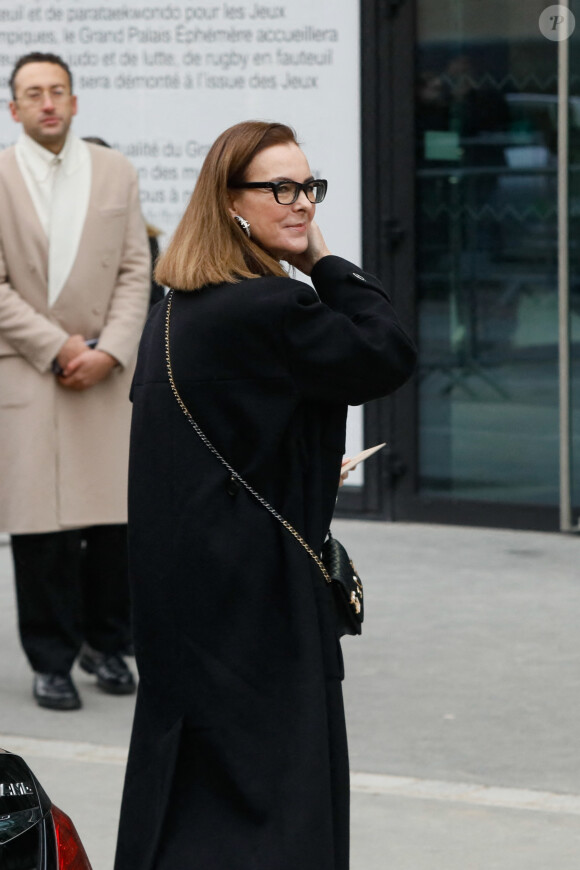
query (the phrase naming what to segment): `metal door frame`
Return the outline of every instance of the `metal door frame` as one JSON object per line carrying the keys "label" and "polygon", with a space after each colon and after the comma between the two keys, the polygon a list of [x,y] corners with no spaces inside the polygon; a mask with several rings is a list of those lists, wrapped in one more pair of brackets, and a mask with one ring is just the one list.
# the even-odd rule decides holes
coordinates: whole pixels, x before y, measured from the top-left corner
{"label": "metal door frame", "polygon": [[[391,109],[391,92],[393,87],[412,87],[412,69],[407,70],[402,62],[404,47],[398,44],[393,24],[405,0],[361,0],[360,40],[361,50],[361,154],[362,242],[363,268],[380,276],[406,329],[414,334],[414,263],[412,258],[401,259],[393,256],[395,249],[410,244],[409,234],[402,227],[411,218],[412,202],[407,216],[395,207],[395,202],[401,199],[401,191],[395,179],[390,148],[384,149],[384,142],[408,143],[412,130],[412,106],[407,106],[402,115],[395,117]],[[396,518],[396,492],[399,480],[407,473],[407,467],[399,442],[403,429],[397,425],[402,397],[412,400],[414,388],[410,382],[393,397],[368,403],[363,407],[364,445],[387,441],[388,447],[366,462],[363,487],[345,487],[339,492],[336,516],[354,516],[375,519],[391,520]],[[394,81],[396,71],[400,71],[404,79]]]}

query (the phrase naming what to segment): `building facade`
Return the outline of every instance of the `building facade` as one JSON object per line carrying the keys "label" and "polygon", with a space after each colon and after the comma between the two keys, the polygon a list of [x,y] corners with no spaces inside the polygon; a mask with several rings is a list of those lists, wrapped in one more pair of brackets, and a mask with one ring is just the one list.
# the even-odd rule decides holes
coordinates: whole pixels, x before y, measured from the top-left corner
{"label": "building facade", "polygon": [[393,520],[463,523],[550,530],[574,530],[580,509],[580,395],[580,25],[571,32],[576,0],[555,6],[541,0],[337,0],[216,3],[203,0],[122,0],[92,6],[77,0],[3,0],[0,23],[0,149],[11,144],[19,133],[8,112],[8,78],[16,57],[30,50],[58,51],[73,68],[80,109],[74,125],[78,135],[99,135],[124,152],[139,171],[144,216],[161,229],[163,246],[183,213],[209,145],[226,126],[249,117],[285,120],[296,128],[315,173],[329,179],[329,193],[319,216],[330,247],[382,276],[419,348],[417,375],[394,398],[352,411],[349,424],[348,453],[385,440],[389,446],[353,474],[339,495],[339,513]]}
{"label": "building facade", "polygon": [[339,502],[340,511],[390,519],[574,531],[580,505],[580,481],[574,470],[580,459],[580,30],[573,31],[573,5],[550,8],[544,0],[363,0],[361,9],[362,177],[363,249],[365,265],[385,278],[406,324],[415,332],[420,361],[415,378],[395,397],[365,410],[365,444],[386,440],[390,448],[367,462],[364,485],[346,489]]}

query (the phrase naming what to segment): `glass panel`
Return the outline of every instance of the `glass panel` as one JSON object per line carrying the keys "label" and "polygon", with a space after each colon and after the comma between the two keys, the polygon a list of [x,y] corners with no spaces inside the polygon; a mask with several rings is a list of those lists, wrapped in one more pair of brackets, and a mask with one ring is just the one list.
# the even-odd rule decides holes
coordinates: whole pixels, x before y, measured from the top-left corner
{"label": "glass panel", "polygon": [[38,826],[29,829],[14,838],[0,845],[0,865],[3,870],[44,870],[44,863],[42,859],[41,835],[42,827]]}
{"label": "glass panel", "polygon": [[[559,494],[558,445],[557,146],[557,43],[543,37],[537,25],[546,0],[439,0],[417,0],[418,14],[416,137],[417,169],[417,263],[419,300],[420,383],[419,394],[419,462],[420,488],[422,495],[557,506]],[[573,162],[580,156],[580,96],[571,100],[571,137]],[[572,207],[571,254],[574,267],[578,261],[580,241],[575,214],[580,215],[580,202]],[[574,335],[579,336],[580,306],[573,313]],[[578,93],[578,75],[572,75],[574,94]]]}
{"label": "glass panel", "polygon": [[570,40],[569,52],[570,62],[570,110],[573,115],[569,131],[570,169],[570,233],[571,239],[570,282],[571,338],[571,392],[572,476],[572,503],[575,508],[572,521],[577,521],[580,508],[580,475],[573,471],[580,469],[580,249],[580,84],[580,11],[574,3],[577,26]]}

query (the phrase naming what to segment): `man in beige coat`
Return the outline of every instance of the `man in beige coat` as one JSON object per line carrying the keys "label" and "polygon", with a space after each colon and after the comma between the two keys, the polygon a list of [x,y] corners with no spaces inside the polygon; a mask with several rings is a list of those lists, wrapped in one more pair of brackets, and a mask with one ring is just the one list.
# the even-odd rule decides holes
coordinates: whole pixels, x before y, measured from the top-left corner
{"label": "man in beige coat", "polygon": [[0,154],[0,529],[11,532],[21,641],[35,675],[33,693],[38,704],[54,709],[76,709],[81,701],[69,673],[84,638],[89,643],[80,665],[96,675],[99,687],[114,694],[134,691],[134,679],[118,652],[125,639],[126,579],[126,488],[130,415],[129,392],[135,354],[146,313],[150,284],[150,255],[140,208],[136,172],[120,153],[83,142],[69,130],[77,108],[69,68],[58,56],[34,53],[20,59],[13,70],[11,115],[23,128],[18,143]]}

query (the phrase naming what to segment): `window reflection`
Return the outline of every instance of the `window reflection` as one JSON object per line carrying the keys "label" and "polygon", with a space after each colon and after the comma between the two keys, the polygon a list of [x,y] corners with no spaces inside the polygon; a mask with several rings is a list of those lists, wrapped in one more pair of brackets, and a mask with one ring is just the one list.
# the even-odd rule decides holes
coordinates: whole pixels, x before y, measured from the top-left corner
{"label": "window reflection", "polygon": [[[420,385],[419,394],[420,492],[440,496],[556,506],[558,499],[557,134],[557,50],[539,33],[535,8],[527,21],[517,0],[502,3],[503,16],[495,16],[497,4],[458,0],[439,4],[440,21],[428,0],[420,0],[416,84],[416,162],[417,268],[419,292]],[[572,96],[570,113],[572,318],[573,356],[580,340],[579,232],[580,96]],[[444,27],[444,19],[459,22],[454,33]],[[572,75],[573,86],[578,92],[578,76]]]}

